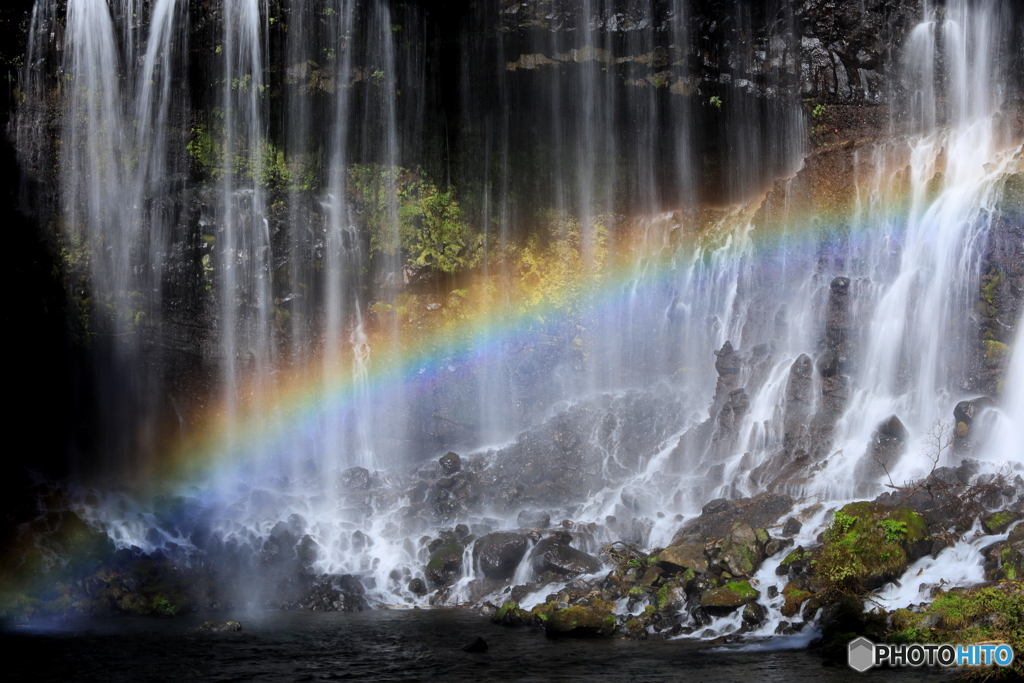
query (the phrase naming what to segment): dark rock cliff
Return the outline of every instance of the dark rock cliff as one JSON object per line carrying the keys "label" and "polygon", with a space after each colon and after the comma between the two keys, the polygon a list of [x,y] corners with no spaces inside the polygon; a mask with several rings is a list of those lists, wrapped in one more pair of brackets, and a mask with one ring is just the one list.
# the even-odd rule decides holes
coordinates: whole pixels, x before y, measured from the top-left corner
{"label": "dark rock cliff", "polygon": [[[560,202],[572,211],[586,201],[575,161],[562,165],[542,159],[579,159],[579,150],[593,143],[594,185],[610,193],[606,205],[622,213],[659,210],[682,202],[719,203],[747,198],[768,187],[809,149],[805,175],[824,178],[839,204],[850,185],[852,151],[840,146],[885,135],[900,112],[889,111],[901,86],[895,76],[902,41],[921,15],[921,0],[876,0],[860,3],[829,0],[592,2],[503,2],[391,3],[399,163],[459,188],[466,213],[482,221],[485,199],[481,178],[500,178],[514,238]],[[86,345],[75,334],[81,318],[67,263],[56,258],[56,147],[59,141],[59,102],[53,94],[45,120],[44,163],[16,163],[10,142],[4,141],[7,208],[19,211],[24,228],[16,231],[18,268],[4,268],[9,291],[44,292],[45,302],[18,296],[6,319],[5,341],[24,362],[24,387],[35,396],[21,405],[44,405],[48,396],[63,397],[48,408],[60,424],[76,425],[53,433],[48,453],[94,441],[96,375],[114,353],[95,337]],[[169,247],[175,264],[165,272],[162,325],[144,329],[143,363],[168,391],[157,398],[161,424],[176,425],[185,396],[212,395],[218,379],[217,307],[204,288],[202,223],[215,214],[210,187],[187,137],[213,120],[219,95],[215,61],[222,20],[217,3],[188,3],[187,80],[174,112],[182,133],[170,143],[180,158],[165,201],[185,228]],[[346,78],[363,124],[352,129],[352,162],[373,160],[381,138],[380,122],[371,105],[379,93],[379,59],[367,45],[356,45],[357,62],[346,75],[328,64],[328,32],[322,16],[306,27],[318,59],[294,60],[289,41],[300,21],[310,21],[300,2],[270,1],[266,65],[267,136],[280,150],[292,145],[288,110],[301,105],[312,119],[325,116],[339,83]],[[980,335],[973,386],[986,394],[997,390],[1021,300],[1020,220],[1014,204],[998,215],[990,241],[979,305]],[[272,186],[268,214],[277,283],[317,270],[316,239],[295,235],[297,223],[321,228],[325,217],[317,199]],[[444,390],[428,399],[410,438],[426,445],[459,439],[474,428]],[[31,2],[20,1],[0,9],[1,63],[12,80],[23,63]],[[1024,91],[1024,5],[1006,3],[1005,23],[1013,28],[1002,50],[1010,57],[1006,98],[1011,103]],[[846,340],[826,339],[815,372],[828,379],[833,414],[841,408],[843,374],[832,367],[846,356],[833,348]],[[746,395],[724,396],[717,399],[715,415],[728,422],[745,409]],[[325,156],[325,137],[316,129],[302,143],[311,157]],[[814,441],[826,443],[835,415],[816,418]],[[351,285],[368,304],[380,282],[368,277]],[[281,314],[306,314],[280,285]],[[792,452],[807,450],[806,436],[793,429],[787,433]],[[538,375],[549,375],[559,358],[531,359]],[[20,89],[1,92],[5,123]],[[109,383],[116,393],[138,379],[113,373]],[[427,283],[440,292],[462,284],[455,276]],[[360,11],[357,25],[373,21],[370,11]],[[769,195],[764,213],[770,213],[779,192]],[[326,170],[310,183],[323,188]],[[289,248],[299,255],[286,265]]]}

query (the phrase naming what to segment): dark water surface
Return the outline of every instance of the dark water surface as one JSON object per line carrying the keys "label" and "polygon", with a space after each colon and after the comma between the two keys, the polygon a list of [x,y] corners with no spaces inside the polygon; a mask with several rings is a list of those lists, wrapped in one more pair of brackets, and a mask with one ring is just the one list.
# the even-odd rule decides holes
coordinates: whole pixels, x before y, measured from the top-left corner
{"label": "dark water surface", "polygon": [[[0,634],[4,662],[3,681],[412,681],[436,679],[443,681],[683,681],[695,683],[779,683],[821,681],[951,681],[949,673],[931,669],[880,671],[859,674],[843,666],[823,666],[819,655],[802,650],[743,652],[707,648],[707,644],[689,641],[657,641],[548,639],[540,629],[500,627],[475,614],[459,610],[386,610],[360,613],[274,612],[215,615],[214,619],[236,618],[244,625],[242,633],[210,634],[193,630],[204,618],[197,616],[167,620],[117,619],[11,628]],[[487,641],[490,651],[473,655],[461,650],[479,635]]]}

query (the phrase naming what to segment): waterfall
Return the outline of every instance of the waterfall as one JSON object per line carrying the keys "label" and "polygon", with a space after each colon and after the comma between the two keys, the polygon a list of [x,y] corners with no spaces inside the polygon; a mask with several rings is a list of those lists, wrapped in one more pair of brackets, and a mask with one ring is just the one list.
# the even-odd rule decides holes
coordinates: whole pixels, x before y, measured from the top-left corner
{"label": "waterfall", "polygon": [[[78,277],[73,294],[80,307],[107,313],[93,322],[98,345],[106,351],[97,355],[100,412],[108,415],[103,445],[120,464],[139,467],[128,454],[134,451],[150,453],[154,447],[151,420],[156,402],[152,390],[164,374],[158,363],[139,364],[143,336],[163,334],[162,291],[168,260],[168,242],[176,212],[162,200],[176,165],[166,127],[180,124],[180,73],[184,12],[176,0],[162,0],[152,5],[146,41],[137,41],[138,24],[121,20],[134,14],[133,3],[126,3],[115,17],[106,2],[75,1],[67,3],[63,50],[55,49],[53,27],[59,4],[39,1],[33,11],[24,81],[33,98],[19,117],[16,136],[25,162],[40,169],[52,152],[44,138],[47,114],[38,107],[46,101],[47,69],[58,63],[64,75],[59,157],[63,248]],[[134,66],[122,79],[125,64]],[[126,427],[135,420],[138,429]]]}
{"label": "waterfall", "polygon": [[[499,594],[468,543],[446,560],[461,573],[430,597],[416,588],[437,550],[513,527],[529,539],[513,578],[541,601],[534,552],[553,532],[528,526],[518,515],[543,510],[583,553],[618,540],[646,550],[664,547],[709,501],[774,493],[792,494],[808,522],[797,542],[814,543],[831,507],[876,495],[970,456],[981,458],[986,474],[1020,467],[1024,398],[1024,331],[985,309],[983,299],[1009,177],[1024,173],[1024,151],[1009,106],[1004,3],[949,0],[939,9],[927,2],[898,47],[884,88],[868,57],[848,58],[796,30],[802,20],[786,2],[771,11],[739,3],[711,27],[691,3],[585,1],[549,12],[544,3],[480,3],[439,21],[422,8],[382,0],[154,2],[68,0],[62,35],[57,0],[38,0],[33,12],[15,136],[22,165],[54,185],[62,268],[96,355],[110,479],[133,482],[141,473],[171,471],[162,499],[102,486],[75,494],[75,508],[121,548],[164,553],[183,563],[238,554],[266,569],[293,547],[307,575],[356,575],[375,605],[471,604]],[[858,91],[861,106],[886,101],[874,132],[837,137]],[[954,448],[954,406],[983,395],[968,446]],[[781,590],[774,558],[756,576]],[[772,617],[758,632],[770,636],[783,600],[766,600]],[[738,612],[716,623],[717,633],[740,628]],[[170,402],[185,426],[166,428]],[[436,458],[451,449],[463,454],[456,464]],[[946,559],[919,570],[944,572]]]}

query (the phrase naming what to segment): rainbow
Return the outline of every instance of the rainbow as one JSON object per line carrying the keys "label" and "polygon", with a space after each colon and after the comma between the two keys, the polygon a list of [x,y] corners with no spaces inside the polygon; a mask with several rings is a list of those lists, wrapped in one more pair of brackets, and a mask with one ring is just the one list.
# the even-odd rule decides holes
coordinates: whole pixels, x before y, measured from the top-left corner
{"label": "rainbow", "polygon": [[[566,291],[575,292],[579,307],[572,313],[584,320],[599,318],[621,304],[623,291],[642,279],[644,288],[671,291],[679,266],[678,242],[669,249],[666,239],[652,245],[650,230],[674,221],[671,214],[632,220],[610,248],[604,267],[592,274],[578,273],[551,297],[532,297],[527,294],[500,306],[486,295],[474,311],[453,325],[438,325],[419,334],[391,338],[380,330],[370,334],[373,357],[363,382],[358,382],[351,370],[352,358],[345,353],[327,363],[320,357],[301,368],[280,372],[273,382],[250,380],[239,393],[246,398],[231,409],[226,402],[192,417],[198,428],[169,440],[175,443],[150,465],[146,481],[197,483],[216,478],[227,481],[236,468],[254,465],[259,454],[280,454],[316,438],[326,415],[341,415],[359,402],[394,393],[424,390],[456,370],[483,366],[497,358],[501,346],[567,320]],[[772,278],[781,262],[799,253],[828,247],[839,226],[848,225],[854,209],[850,201],[836,202],[832,196],[802,212],[802,219],[772,220],[770,208],[778,192],[769,190],[745,206],[701,210],[676,224],[705,278],[715,250],[736,248],[736,236],[749,229],[749,255],[757,272]],[[905,204],[905,191],[886,198],[893,215]],[[811,178],[812,185],[821,185],[823,179]]]}

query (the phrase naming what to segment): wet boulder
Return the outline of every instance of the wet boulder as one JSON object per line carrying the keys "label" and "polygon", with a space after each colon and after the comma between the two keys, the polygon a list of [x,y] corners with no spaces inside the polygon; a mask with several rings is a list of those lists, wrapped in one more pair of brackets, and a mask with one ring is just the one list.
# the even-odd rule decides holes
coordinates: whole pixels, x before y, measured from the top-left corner
{"label": "wet boulder", "polygon": [[527,584],[521,585],[513,586],[510,592],[511,599],[517,603],[522,601],[528,594],[537,589],[536,584]]}
{"label": "wet boulder", "polygon": [[520,608],[517,602],[510,600],[506,600],[491,616],[491,622],[497,624],[508,626],[522,626],[532,623],[534,619],[533,614]]}
{"label": "wet boulder", "polygon": [[719,376],[716,388],[715,403],[721,403],[729,393],[737,388],[738,379],[743,366],[742,356],[735,350],[730,341],[726,341],[720,350],[714,352],[716,357],[715,368]]}
{"label": "wet boulder", "polygon": [[571,547],[569,541],[568,534],[558,534],[544,539],[538,543],[532,554],[532,567],[538,575],[548,572],[567,577],[594,573],[600,569],[601,563],[598,559],[584,552]]}
{"label": "wet boulder", "polygon": [[807,455],[809,447],[807,443],[807,433],[812,404],[812,360],[805,354],[801,354],[794,362],[791,367],[785,395],[784,434],[783,447],[787,460]]}
{"label": "wet boulder", "polygon": [[806,580],[799,580],[797,581],[791,581],[784,587],[782,592],[784,599],[784,603],[781,609],[782,615],[787,618],[792,618],[800,613],[802,605],[812,598],[816,595],[810,590],[811,587]]}
{"label": "wet boulder", "polygon": [[546,634],[550,637],[585,637],[608,636],[613,634],[617,625],[617,621],[613,611],[614,603],[602,601],[594,601],[604,604],[594,604],[589,606],[579,605],[574,605],[550,611],[543,623]]}
{"label": "wet boulder", "polygon": [[981,411],[995,405],[995,401],[988,397],[978,397],[978,398],[961,401],[954,407],[954,420],[955,424],[953,446],[954,453],[961,454],[969,452],[977,440],[978,436],[975,424],[975,419]]}
{"label": "wet boulder", "polygon": [[958,403],[954,408],[954,418],[958,424],[962,422],[969,426],[973,423],[978,414],[984,409],[995,405],[995,401],[991,398],[982,396],[974,399],[965,400]]}
{"label": "wet boulder", "polygon": [[984,516],[981,521],[982,526],[987,533],[992,534],[1000,534],[1005,532],[1009,528],[1011,524],[1021,519],[1021,514],[1012,510],[1004,510]]}
{"label": "wet boulder", "polygon": [[737,522],[724,538],[721,551],[718,560],[719,564],[735,576],[750,576],[756,571],[764,557],[764,544],[768,541],[767,533],[762,529],[755,529],[745,522]]}
{"label": "wet boulder", "polygon": [[864,611],[862,600],[855,596],[847,594],[839,597],[837,601],[823,606],[818,620],[818,624],[822,631],[822,637],[827,645],[845,634],[864,632]]}
{"label": "wet boulder", "polygon": [[550,514],[544,511],[522,510],[517,517],[517,525],[522,528],[545,529],[550,526],[551,519]]}
{"label": "wet boulder", "polygon": [[797,576],[803,575],[809,569],[812,554],[804,550],[803,546],[797,546],[794,550],[788,553],[776,569],[776,575],[786,575],[791,574]]}
{"label": "wet boulder", "polygon": [[637,583],[642,587],[653,586],[660,583],[665,573],[663,569],[655,565],[647,567],[647,568]]}
{"label": "wet boulder", "polygon": [[489,578],[485,577],[472,580],[465,587],[465,596],[468,603],[476,603],[486,596],[495,592],[507,585],[507,581],[502,579]]}
{"label": "wet boulder", "polygon": [[485,640],[478,636],[473,642],[462,648],[464,652],[475,653],[482,653],[488,651],[488,646]]}
{"label": "wet boulder", "polygon": [[755,529],[771,527],[780,517],[790,511],[794,501],[789,495],[774,493],[764,493],[750,498],[740,498],[728,501],[728,506],[723,509],[718,509],[714,512],[703,512],[699,517],[686,521],[674,537],[673,544],[677,543],[686,536],[696,536],[706,541],[716,541],[724,538],[737,522],[743,522]]}
{"label": "wet boulder", "polygon": [[319,558],[319,545],[308,535],[303,535],[296,547],[297,558],[303,567],[310,567]]}
{"label": "wet boulder", "polygon": [[688,598],[685,589],[684,583],[678,580],[670,580],[657,590],[655,594],[655,607],[658,612],[665,613],[676,613],[681,611],[685,608]]}
{"label": "wet boulder", "polygon": [[836,352],[841,352],[845,350],[845,344],[855,323],[850,304],[850,292],[851,282],[849,278],[842,276],[837,276],[831,281],[826,316],[824,346]]}
{"label": "wet boulder", "polygon": [[529,546],[529,542],[526,536],[518,533],[508,532],[493,532],[477,540],[473,549],[474,562],[488,578],[497,579],[507,579],[512,577]]}
{"label": "wet boulder", "polygon": [[261,551],[261,560],[266,564],[285,563],[296,558],[296,540],[285,522],[278,522],[272,529],[268,538],[264,541]]}
{"label": "wet boulder", "polygon": [[755,602],[760,596],[760,592],[752,587],[748,580],[729,582],[717,587],[706,590],[700,595],[699,605],[710,614],[724,614],[735,610],[750,602]]}
{"label": "wet boulder", "polygon": [[756,602],[749,602],[744,605],[742,615],[742,620],[744,627],[751,629],[757,628],[764,622],[767,617],[767,609]]}
{"label": "wet boulder", "polygon": [[370,486],[370,473],[366,468],[360,467],[353,467],[342,471],[338,477],[339,486],[344,490],[351,491],[359,491],[368,489]]}
{"label": "wet boulder", "polygon": [[896,415],[892,415],[877,426],[871,438],[870,444],[858,467],[855,475],[866,491],[874,481],[887,474],[892,468],[898,459],[905,451],[909,433]]}
{"label": "wet boulder", "polygon": [[786,538],[784,539],[770,539],[768,543],[765,546],[765,557],[771,557],[784,550],[794,545],[794,542],[792,538]]}
{"label": "wet boulder", "polygon": [[802,528],[802,523],[794,517],[790,517],[783,526],[782,532],[782,536],[787,537],[791,537],[797,535]]}
{"label": "wet boulder", "polygon": [[1018,530],[1008,536],[1007,540],[993,545],[986,549],[985,554],[988,560],[985,565],[987,578],[993,581],[1001,580],[1018,581],[1024,579],[1024,530]]}
{"label": "wet boulder", "polygon": [[359,579],[351,575],[325,575],[321,577],[311,586],[307,595],[300,605],[304,608],[315,611],[344,612],[358,612],[371,609],[365,598],[365,590]]}
{"label": "wet boulder", "polygon": [[709,502],[702,507],[702,515],[709,515],[726,511],[730,508],[730,501],[725,498],[718,498]]}
{"label": "wet boulder", "polygon": [[690,569],[699,574],[706,572],[709,566],[709,562],[705,552],[705,544],[696,536],[689,536],[661,551],[658,555],[658,562],[663,568],[672,573],[678,573]]}
{"label": "wet boulder", "polygon": [[462,573],[464,548],[455,541],[446,543],[432,553],[429,558],[425,568],[425,574],[428,582],[435,587],[446,586],[459,578]]}
{"label": "wet boulder", "polygon": [[900,575],[911,561],[928,553],[931,548],[931,539],[928,534],[926,521],[920,514],[909,508],[891,508],[870,502],[850,503],[836,512],[831,523],[824,533],[824,544],[816,557],[815,574],[827,590],[837,593],[876,589]]}
{"label": "wet boulder", "polygon": [[461,457],[457,454],[453,452],[449,452],[439,458],[439,465],[446,476],[450,476],[458,472],[462,469],[462,464]]}

